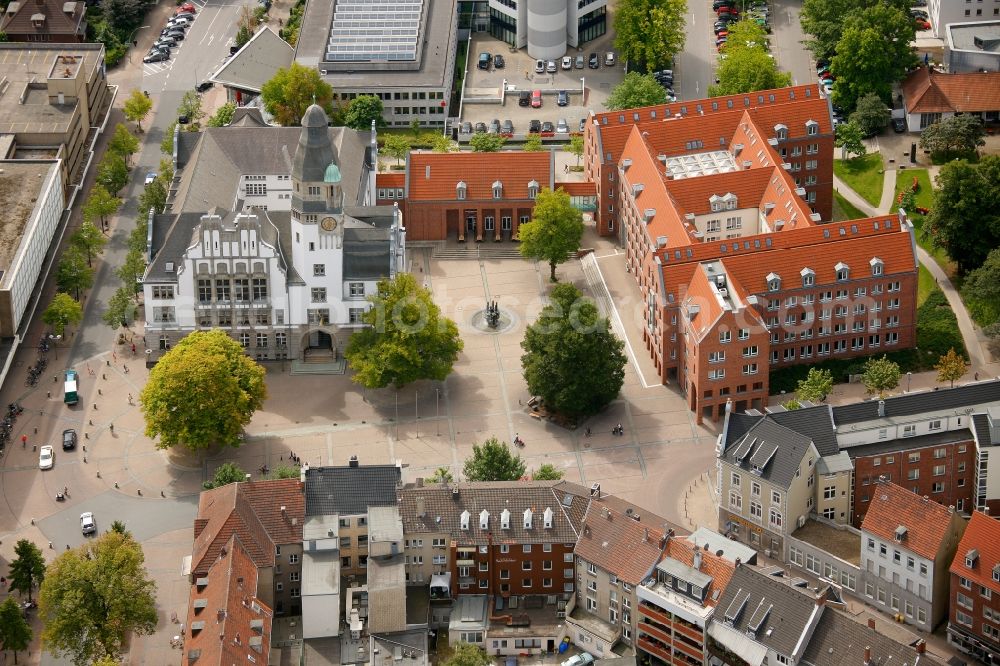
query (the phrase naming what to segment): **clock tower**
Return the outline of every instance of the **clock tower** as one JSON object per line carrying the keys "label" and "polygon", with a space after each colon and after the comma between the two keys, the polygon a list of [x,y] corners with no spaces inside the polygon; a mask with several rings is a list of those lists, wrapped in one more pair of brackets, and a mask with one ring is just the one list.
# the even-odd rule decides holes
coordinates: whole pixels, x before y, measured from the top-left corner
{"label": "clock tower", "polygon": [[293,193],[291,203],[292,219],[306,226],[318,224],[323,231],[332,232],[342,225],[343,205],[344,198],[337,152],[331,141],[327,115],[320,105],[312,104],[302,118],[302,128],[293,161],[291,177]]}

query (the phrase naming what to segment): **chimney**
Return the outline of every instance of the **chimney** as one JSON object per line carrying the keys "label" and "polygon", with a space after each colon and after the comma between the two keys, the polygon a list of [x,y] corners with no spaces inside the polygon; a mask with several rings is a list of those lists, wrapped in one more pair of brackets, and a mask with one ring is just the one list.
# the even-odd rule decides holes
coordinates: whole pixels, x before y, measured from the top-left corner
{"label": "chimney", "polygon": [[885,401],[880,399],[878,402],[878,416],[881,417],[885,417]]}
{"label": "chimney", "polygon": [[457,486],[452,488],[452,499],[456,501],[459,499],[459,489]]}
{"label": "chimney", "polygon": [[825,589],[818,594],[815,600],[816,607],[820,607],[825,606],[827,599],[826,592],[828,591]]}
{"label": "chimney", "polygon": [[357,456],[353,454],[350,458],[349,463],[349,467],[355,468],[359,467],[359,460]]}
{"label": "chimney", "polygon": [[425,517],[425,501],[423,497],[416,497],[416,512],[418,517]]}
{"label": "chimney", "polygon": [[917,642],[915,647],[918,655],[924,655],[926,651],[926,641],[922,639]]}
{"label": "chimney", "polygon": [[422,477],[418,477],[415,479],[415,483],[418,488],[422,488],[424,485],[424,478]]}
{"label": "chimney", "polygon": [[281,505],[280,508],[281,513],[284,517],[285,516],[287,512],[286,507],[285,505]]}
{"label": "chimney", "polygon": [[644,528],[643,533],[643,542],[648,542],[649,540],[649,530],[648,528]]}
{"label": "chimney", "polygon": [[702,562],[702,555],[701,551],[696,551],[693,556],[693,562],[692,567],[696,570],[700,571],[701,566]]}
{"label": "chimney", "polygon": [[599,483],[596,482],[591,485],[590,492],[591,497],[600,500],[601,498],[601,488]]}
{"label": "chimney", "polygon": [[871,646],[866,646],[864,650],[864,662],[865,666],[871,663]]}
{"label": "chimney", "polygon": [[868,627],[874,631],[876,627],[876,622],[874,618],[869,618],[868,621]]}

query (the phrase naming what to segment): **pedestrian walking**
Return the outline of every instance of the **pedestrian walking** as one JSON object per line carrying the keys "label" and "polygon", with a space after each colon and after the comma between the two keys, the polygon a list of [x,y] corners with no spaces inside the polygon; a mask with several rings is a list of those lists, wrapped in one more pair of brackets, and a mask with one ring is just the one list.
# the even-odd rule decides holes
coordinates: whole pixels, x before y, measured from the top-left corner
{"label": "pedestrian walking", "polygon": [[27,439],[27,435],[22,435],[21,439],[22,443],[22,448],[26,448]]}
{"label": "pedestrian walking", "polygon": [[123,369],[125,374],[129,374],[129,370],[128,366],[123,364]]}
{"label": "pedestrian walking", "polygon": [[136,352],[136,347],[134,343],[134,341],[131,345],[131,350],[132,356],[134,356]]}
{"label": "pedestrian walking", "polygon": [[109,423],[109,428],[111,433],[113,434],[114,432],[114,426],[112,422],[110,425]]}
{"label": "pedestrian walking", "polygon": [[113,351],[113,360],[116,361],[117,361],[117,357],[116,352]]}
{"label": "pedestrian walking", "polygon": [[133,397],[131,393],[129,393],[128,396],[128,404],[130,405],[134,405]]}

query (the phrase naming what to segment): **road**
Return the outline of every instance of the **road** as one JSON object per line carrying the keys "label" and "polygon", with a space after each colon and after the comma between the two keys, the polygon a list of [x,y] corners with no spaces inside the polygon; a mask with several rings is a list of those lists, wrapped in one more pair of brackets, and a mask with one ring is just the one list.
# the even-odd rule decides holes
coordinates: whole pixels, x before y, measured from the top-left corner
{"label": "road", "polygon": [[803,0],[771,0],[772,15],[771,22],[773,31],[771,39],[772,51],[780,68],[791,73],[793,85],[803,85],[815,82],[816,78],[811,54],[802,43],[808,36],[802,30],[799,16]]}
{"label": "road", "polygon": [[714,81],[714,74],[717,61],[717,55],[714,43],[713,25],[715,14],[711,7],[711,0],[689,0],[688,6],[685,49],[677,58],[675,70],[675,93],[680,101],[707,98],[707,89]]}

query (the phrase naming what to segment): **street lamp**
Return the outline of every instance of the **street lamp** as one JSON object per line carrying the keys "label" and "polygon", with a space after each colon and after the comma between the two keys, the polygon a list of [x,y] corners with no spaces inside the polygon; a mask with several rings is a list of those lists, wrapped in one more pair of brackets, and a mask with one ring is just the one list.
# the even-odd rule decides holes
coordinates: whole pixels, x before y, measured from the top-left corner
{"label": "street lamp", "polygon": [[133,46],[137,46],[137,42],[134,41],[137,34],[142,29],[150,27],[149,25],[144,25],[134,29],[129,38],[127,43],[131,45],[128,48],[128,53],[129,63],[131,63],[131,49]]}
{"label": "street lamp", "polygon": [[907,393],[909,393],[910,389],[910,384],[912,377],[912,372],[907,372]]}
{"label": "street lamp", "polygon": [[62,335],[49,334],[48,337],[49,340],[53,341],[53,348],[55,351],[55,359],[58,360],[58,347],[57,342],[62,339]]}

